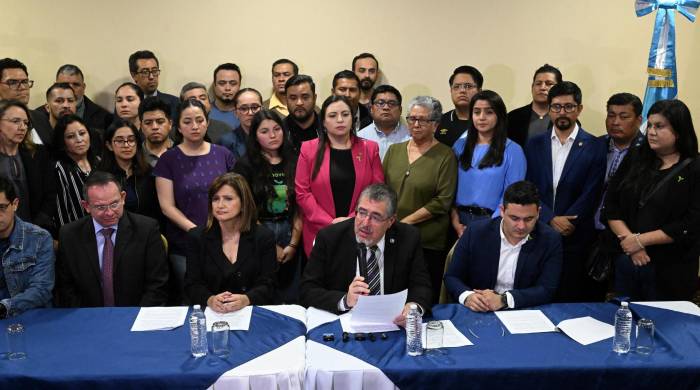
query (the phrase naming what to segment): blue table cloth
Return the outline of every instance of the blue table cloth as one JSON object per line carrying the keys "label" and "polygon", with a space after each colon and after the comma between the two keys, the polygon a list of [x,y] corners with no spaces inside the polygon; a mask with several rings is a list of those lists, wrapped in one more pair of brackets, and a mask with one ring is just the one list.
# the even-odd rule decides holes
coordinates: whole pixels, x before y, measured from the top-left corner
{"label": "blue table cloth", "polygon": [[[338,337],[342,332],[339,321],[328,323],[311,330],[308,335],[310,339],[354,356],[378,368],[401,389],[501,388],[535,389],[648,388],[700,389],[700,317],[638,305],[630,305],[636,318],[643,317],[653,319],[658,329],[656,351],[647,357],[634,353],[619,355],[611,351],[612,339],[607,339],[584,347],[560,332],[511,335],[501,324],[493,313],[475,313],[460,305],[437,305],[433,310],[434,319],[450,319],[475,345],[465,347],[444,349],[442,354],[433,352],[417,357],[408,357],[405,352],[405,331],[387,333],[387,340],[343,341]],[[589,316],[611,324],[618,306],[608,303],[589,304],[554,304],[538,307],[555,325],[565,319]],[[322,341],[322,333],[333,333],[337,336],[333,342]]]}
{"label": "blue table cloth", "polygon": [[[0,321],[3,331],[9,323],[20,322],[25,326],[26,359],[13,361],[0,360],[0,389],[55,388],[75,389],[80,388],[120,389],[133,388],[179,388],[204,389],[211,385],[225,372],[281,346],[306,332],[305,325],[299,321],[263,308],[253,307],[249,331],[231,331],[229,339],[231,354],[224,359],[210,355],[196,359],[191,356],[188,324],[170,331],[133,332],[129,331],[140,308],[39,309],[30,311],[16,318]],[[7,351],[7,342],[4,334],[0,339],[0,351]]]}

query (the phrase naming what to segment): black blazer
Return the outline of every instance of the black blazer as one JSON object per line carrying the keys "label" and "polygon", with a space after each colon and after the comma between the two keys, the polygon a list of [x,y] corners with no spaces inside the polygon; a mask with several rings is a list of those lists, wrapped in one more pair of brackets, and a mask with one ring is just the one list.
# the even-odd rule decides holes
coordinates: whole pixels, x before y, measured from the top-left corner
{"label": "black blazer", "polygon": [[37,144],[33,153],[28,150],[25,146],[21,145],[18,152],[21,160],[24,167],[28,185],[31,221],[28,221],[41,227],[49,231],[55,236],[56,230],[53,223],[53,218],[56,212],[56,183],[53,173],[53,167],[47,151],[45,147]]}
{"label": "black blazer", "polygon": [[220,226],[215,221],[210,230],[206,231],[204,225],[188,231],[187,262],[184,286],[187,295],[192,303],[205,307],[209,297],[226,291],[236,294],[243,294],[247,295],[252,305],[263,305],[272,304],[274,299],[276,258],[274,234],[264,227],[256,224],[250,231],[241,233],[236,263],[231,264],[223,252]]}
{"label": "black blazer", "polygon": [[[151,218],[125,211],[118,224],[114,250],[114,272],[113,279],[115,306],[157,306],[166,304],[169,272],[164,245],[156,221]],[[92,217],[88,215],[61,228],[59,238],[59,251],[56,269],[57,286],[56,293],[58,304],[65,307],[98,307],[104,305],[102,296],[101,277],[96,237]]]}
{"label": "black blazer", "polygon": [[107,128],[114,120],[114,115],[95,103],[86,96],[83,96],[85,108],[83,118],[86,123],[91,130],[99,129],[99,133],[102,135]]}
{"label": "black blazer", "polygon": [[[356,275],[357,263],[357,244],[354,231],[354,218],[321,229],[317,236],[302,278],[300,289],[300,303],[307,308],[311,306],[335,313],[339,313],[338,304],[346,293],[350,284]],[[431,307],[431,284],[423,258],[419,230],[413,226],[397,222],[387,230],[385,237],[384,260],[384,293],[389,294],[408,289],[407,301],[419,303],[428,314]]]}
{"label": "black blazer", "polygon": [[532,113],[532,102],[511,111],[507,114],[507,134],[509,138],[524,148],[528,139],[528,132],[529,124]]}

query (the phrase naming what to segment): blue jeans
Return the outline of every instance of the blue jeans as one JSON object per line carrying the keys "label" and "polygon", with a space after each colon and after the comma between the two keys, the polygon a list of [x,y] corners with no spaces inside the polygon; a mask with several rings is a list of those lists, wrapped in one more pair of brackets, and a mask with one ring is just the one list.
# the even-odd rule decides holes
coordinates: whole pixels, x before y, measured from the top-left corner
{"label": "blue jeans", "polygon": [[[285,263],[279,265],[277,272],[278,286],[276,299],[279,303],[294,304],[298,302],[300,280],[301,276],[301,262],[299,259],[299,251],[303,250],[300,244],[295,257]],[[291,223],[287,220],[279,221],[262,221],[262,225],[274,233],[276,244],[284,249],[290,243],[291,237]]]}
{"label": "blue jeans", "polygon": [[492,217],[488,215],[476,215],[466,212],[467,211],[458,210],[460,224],[465,225],[467,228],[472,222],[480,220],[489,219]]}

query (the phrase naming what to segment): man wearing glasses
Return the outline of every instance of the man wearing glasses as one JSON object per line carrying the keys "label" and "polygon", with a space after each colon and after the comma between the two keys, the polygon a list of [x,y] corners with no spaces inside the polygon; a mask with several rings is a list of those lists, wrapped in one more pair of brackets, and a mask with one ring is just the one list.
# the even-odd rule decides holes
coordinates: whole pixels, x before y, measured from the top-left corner
{"label": "man wearing glasses", "polygon": [[54,281],[54,254],[51,235],[48,231],[20,219],[16,214],[20,201],[15,190],[13,183],[4,176],[0,176],[0,257],[1,261],[0,274],[0,319],[18,315],[29,309],[50,306]]}
{"label": "man wearing glasses", "polygon": [[400,92],[392,86],[388,85],[382,85],[373,90],[371,98],[371,106],[370,110],[373,121],[373,123],[365,127],[358,132],[358,136],[370,140],[377,142],[379,146],[379,153],[382,160],[388,149],[392,144],[404,142],[410,140],[410,135],[407,128],[400,120],[402,109],[402,98]]}
{"label": "man wearing glasses", "polygon": [[535,136],[528,141],[525,148],[528,169],[526,178],[537,186],[541,195],[542,205],[540,220],[551,225],[562,237],[563,249],[563,261],[561,281],[554,300],[561,302],[580,302],[596,299],[592,295],[597,289],[591,284],[592,280],[587,277],[584,266],[592,241],[595,237],[594,216],[600,199],[606,164],[606,154],[600,140],[583,130],[576,121],[583,110],[581,89],[573,82],[565,81],[553,86],[548,92],[549,115],[553,125],[548,132]]}
{"label": "man wearing glasses", "polygon": [[453,72],[449,79],[452,100],[455,107],[456,108],[443,114],[438,129],[435,133],[435,138],[442,143],[450,147],[462,136],[469,126],[470,122],[470,102],[473,96],[482,89],[483,81],[483,77],[480,71],[472,66],[464,65],[456,68]]}
{"label": "man wearing glasses", "polygon": [[162,92],[158,90],[159,82],[159,76],[161,72],[158,60],[154,53],[148,50],[143,50],[132,53],[128,61],[130,73],[133,80],[142,90],[145,96],[156,96],[170,105],[172,117],[175,117],[178,104],[178,100],[175,96]]}
{"label": "man wearing glasses", "polygon": [[[30,90],[34,84],[34,80],[29,80],[27,68],[23,63],[15,59],[5,58],[0,61],[0,100],[17,100],[26,105],[29,103],[30,95]],[[31,110],[30,113],[32,128],[31,133],[32,141],[36,144],[50,146],[52,142],[52,136],[53,132],[47,116],[35,110]]]}
{"label": "man wearing glasses", "polygon": [[84,199],[81,203],[89,215],[62,227],[59,236],[59,249],[56,269],[57,295],[58,305],[65,307],[140,306],[163,306],[167,300],[167,285],[169,274],[165,250],[156,220],[124,210],[125,193],[116,178],[110,173],[95,170],[84,183]]}
{"label": "man wearing glasses", "polygon": [[396,221],[397,194],[385,184],[372,184],[363,190],[358,200],[355,217],[322,229],[318,234],[303,276],[300,289],[302,306],[311,306],[334,313],[346,312],[354,307],[360,295],[375,295],[396,293],[408,289],[407,301],[403,312],[394,320],[398,324],[404,324],[409,303],[416,303],[425,311],[430,310],[431,294],[430,280],[423,258],[419,232],[415,227]]}

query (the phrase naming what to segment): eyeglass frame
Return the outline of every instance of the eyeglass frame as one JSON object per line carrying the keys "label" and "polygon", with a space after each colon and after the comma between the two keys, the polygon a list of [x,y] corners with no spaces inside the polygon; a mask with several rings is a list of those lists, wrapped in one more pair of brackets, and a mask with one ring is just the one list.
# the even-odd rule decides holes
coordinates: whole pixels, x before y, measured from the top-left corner
{"label": "eyeglass frame", "polygon": [[413,116],[406,116],[405,118],[406,122],[410,125],[416,123],[417,121],[418,126],[422,127],[426,125],[431,122],[437,122],[437,120],[429,119],[418,118]]}
{"label": "eyeglass frame", "polygon": [[[580,105],[580,104],[567,103],[562,105],[563,104],[550,104],[549,106],[549,110],[555,113],[559,113],[563,111],[562,110],[566,113],[571,113],[576,111]],[[554,108],[557,107],[559,108]]]}
{"label": "eyeglass frame", "polygon": [[132,146],[137,145],[138,141],[136,137],[132,136],[125,139],[119,138],[113,138],[111,142],[116,145],[121,147],[128,146]]}
{"label": "eyeglass frame", "polygon": [[93,205],[88,203],[88,206],[96,211],[100,213],[105,213],[108,209],[113,211],[117,211],[122,203],[122,199],[120,197],[120,199],[116,201],[106,205]]}
{"label": "eyeglass frame", "polygon": [[154,76],[152,77],[158,77],[160,74],[162,70],[160,68],[157,68],[153,69],[143,69],[134,73],[137,75],[139,75],[143,77],[148,77],[152,75]]}
{"label": "eyeglass frame", "polygon": [[0,120],[5,121],[11,123],[16,126],[19,130],[20,128],[20,124],[23,124],[27,129],[31,128],[31,121],[27,120],[26,121],[19,118],[15,118],[11,119],[2,118]]}
{"label": "eyeglass frame", "polygon": [[27,90],[32,88],[34,84],[34,80],[26,79],[21,80],[13,79],[8,79],[8,80],[0,82],[2,84],[3,84],[7,85],[9,89],[19,90],[21,85],[22,85],[26,86]]}
{"label": "eyeglass frame", "polygon": [[263,106],[259,105],[255,105],[255,106],[247,106],[236,107],[236,111],[242,114],[251,113],[251,114],[255,114],[261,110]]}
{"label": "eyeglass frame", "polygon": [[389,109],[395,108],[400,106],[400,103],[396,100],[389,100],[377,99],[379,100],[375,100],[372,104],[378,107],[378,108],[382,108],[386,107],[391,108]]}
{"label": "eyeglass frame", "polygon": [[372,213],[365,209],[358,206],[355,211],[356,217],[362,219],[368,218],[371,223],[377,224],[385,222],[391,218],[391,216],[385,217],[380,217],[378,213]]}

